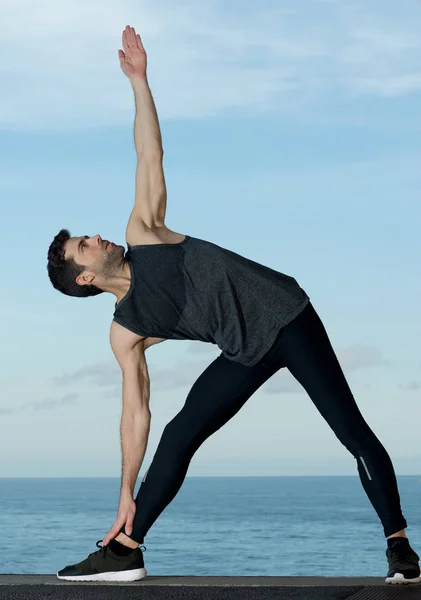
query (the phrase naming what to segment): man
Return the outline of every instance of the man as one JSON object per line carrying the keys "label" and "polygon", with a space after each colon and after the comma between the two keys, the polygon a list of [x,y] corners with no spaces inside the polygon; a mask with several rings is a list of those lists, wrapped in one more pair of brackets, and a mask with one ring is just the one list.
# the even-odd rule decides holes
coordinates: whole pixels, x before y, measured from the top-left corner
{"label": "man", "polygon": [[[264,266],[210,242],[172,231],[165,225],[166,189],[162,165],[163,151],[158,119],[146,75],[146,54],[140,38],[128,25],[123,33],[123,51],[119,50],[120,66],[131,82],[136,100],[135,141],[138,159],[136,179],[136,201],[125,232],[128,250],[95,236],[70,237],[68,230],[61,230],[50,246],[48,254],[48,273],[54,287],[66,295],[85,297],[110,292],[117,300],[110,332],[111,346],[122,372],[123,386],[123,405],[121,421],[122,473],[120,500],[116,521],[96,551],[79,563],[67,567],[57,573],[58,578],[74,581],[135,581],[147,576],[140,546],[151,526],[180,489],[194,454],[204,441],[232,418],[259,387],[280,369],[286,367],[302,385],[340,441],[355,457],[361,482],[382,523],[387,543],[388,573],[386,581],[392,583],[420,583],[419,557],[409,545],[405,531],[407,524],[402,512],[394,469],[388,454],[365,421],[356,404],[322,323],[305,292],[294,278]],[[151,414],[149,406],[150,383],[145,351],[152,345],[169,339],[188,339],[217,344],[222,351],[195,382],[182,409],[165,428],[154,458],[134,500],[134,488],[147,446]]]}

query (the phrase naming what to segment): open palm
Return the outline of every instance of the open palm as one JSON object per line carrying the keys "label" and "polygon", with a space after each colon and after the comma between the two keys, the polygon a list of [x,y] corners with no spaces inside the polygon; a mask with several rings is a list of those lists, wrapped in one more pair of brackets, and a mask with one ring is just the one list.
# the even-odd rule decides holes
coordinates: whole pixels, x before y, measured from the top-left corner
{"label": "open palm", "polygon": [[124,51],[120,49],[119,54],[120,66],[125,75],[130,78],[137,77],[145,77],[147,64],[147,56],[140,37],[136,32],[134,28],[127,26],[123,32],[122,39]]}

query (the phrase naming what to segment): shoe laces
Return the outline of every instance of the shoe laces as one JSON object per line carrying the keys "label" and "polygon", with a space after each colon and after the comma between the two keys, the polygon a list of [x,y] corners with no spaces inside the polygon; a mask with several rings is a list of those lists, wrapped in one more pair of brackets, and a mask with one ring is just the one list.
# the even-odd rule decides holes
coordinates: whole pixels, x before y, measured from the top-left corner
{"label": "shoe laces", "polygon": [[93,555],[99,554],[102,557],[100,558],[105,558],[107,554],[108,546],[102,547],[104,546],[100,546],[101,542],[102,544],[102,540],[100,540],[96,542],[96,546],[100,549],[89,554],[89,557]]}
{"label": "shoe laces", "polygon": [[[100,554],[101,558],[105,559],[109,546],[103,546],[101,545],[103,540],[100,540],[96,542],[96,546],[100,549],[96,551],[89,554],[89,557],[95,554]],[[142,552],[146,551],[146,547],[145,546],[141,546],[138,548],[140,548]],[[144,548],[144,550],[141,549]]]}

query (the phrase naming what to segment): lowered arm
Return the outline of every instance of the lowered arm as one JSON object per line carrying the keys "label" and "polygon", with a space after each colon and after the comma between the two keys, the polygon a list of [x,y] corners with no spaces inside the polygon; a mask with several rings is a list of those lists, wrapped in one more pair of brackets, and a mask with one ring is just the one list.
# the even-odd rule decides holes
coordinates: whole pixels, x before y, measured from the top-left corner
{"label": "lowered arm", "polygon": [[128,491],[133,497],[136,481],[146,452],[150,429],[151,413],[149,408],[150,388],[149,378],[145,377],[146,360],[143,365],[139,364],[127,365],[123,372],[123,404],[120,427],[122,460],[121,491]]}
{"label": "lowered arm", "polygon": [[151,415],[149,406],[150,392],[150,380],[144,350],[144,339],[133,346],[127,343],[127,337],[123,329],[113,322],[110,336],[111,346],[122,371],[122,391],[123,401],[120,430],[121,436],[122,465],[121,486],[121,491],[130,493],[133,497],[136,481],[146,452],[150,429]]}

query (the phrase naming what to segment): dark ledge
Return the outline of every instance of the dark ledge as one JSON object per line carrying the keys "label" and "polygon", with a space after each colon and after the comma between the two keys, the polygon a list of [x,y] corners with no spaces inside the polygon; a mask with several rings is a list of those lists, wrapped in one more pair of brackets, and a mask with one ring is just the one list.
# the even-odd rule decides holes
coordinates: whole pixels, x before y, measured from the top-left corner
{"label": "dark ledge", "polygon": [[125,600],[141,598],[145,600],[236,600],[371,600],[391,600],[402,598],[402,593],[405,599],[421,600],[421,584],[408,585],[404,591],[398,586],[385,584],[385,578],[364,577],[346,578],[318,577],[268,577],[264,576],[234,577],[182,576],[149,576],[145,579],[137,582],[124,583],[104,582],[73,582],[60,580],[54,575],[0,575],[0,599],[16,600],[26,598],[33,600],[42,600],[49,598],[56,600],[92,599],[111,600]]}

